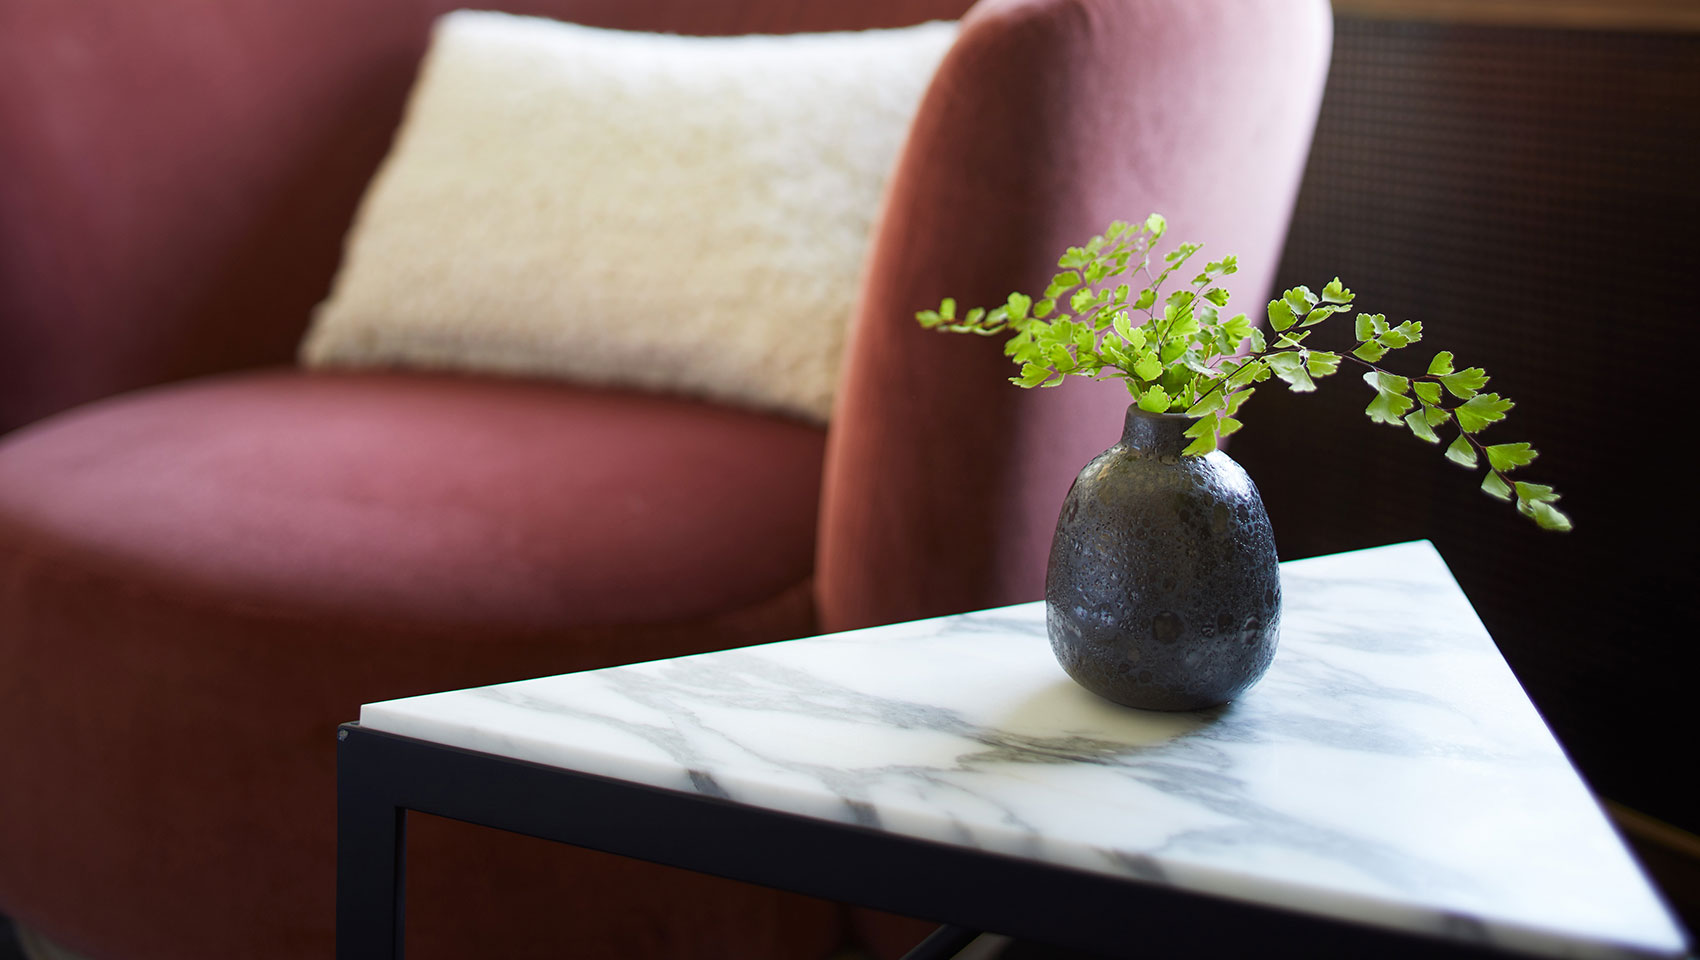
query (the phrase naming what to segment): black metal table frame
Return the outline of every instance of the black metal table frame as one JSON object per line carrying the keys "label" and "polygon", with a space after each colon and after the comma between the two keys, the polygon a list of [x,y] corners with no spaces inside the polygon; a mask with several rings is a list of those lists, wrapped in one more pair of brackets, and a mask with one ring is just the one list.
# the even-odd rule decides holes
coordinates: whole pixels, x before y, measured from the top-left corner
{"label": "black metal table frame", "polygon": [[1459,941],[1434,939],[1319,918],[980,850],[889,834],[879,830],[750,807],[724,799],[640,785],[379,732],[349,722],[338,730],[337,957],[341,960],[399,960],[403,955],[406,815],[414,811],[819,897],[932,920],[947,925],[910,955],[945,957],[981,929],[1108,956],[1185,957],[1301,956],[1319,958],[1504,957]]}

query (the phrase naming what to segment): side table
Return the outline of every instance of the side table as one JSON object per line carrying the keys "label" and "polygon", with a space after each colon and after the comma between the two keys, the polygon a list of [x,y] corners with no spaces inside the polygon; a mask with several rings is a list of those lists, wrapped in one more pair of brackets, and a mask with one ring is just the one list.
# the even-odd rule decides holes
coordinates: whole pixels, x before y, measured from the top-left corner
{"label": "side table", "polygon": [[338,957],[401,957],[406,812],[419,811],[957,925],[1116,956],[1416,956],[1685,957],[1686,940],[1527,699],[1432,545],[1420,542],[1283,564],[1282,646],[1269,674],[1235,704],[1188,714],[1143,713],[1105,702],[1070,682],[1051,658],[1040,603],[708,654],[371,704],[339,731]]}

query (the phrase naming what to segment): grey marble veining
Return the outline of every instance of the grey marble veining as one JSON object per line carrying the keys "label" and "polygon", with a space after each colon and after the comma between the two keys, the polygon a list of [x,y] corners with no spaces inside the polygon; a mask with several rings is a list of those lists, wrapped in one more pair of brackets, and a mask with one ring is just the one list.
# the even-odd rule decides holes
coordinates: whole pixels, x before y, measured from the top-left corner
{"label": "grey marble veining", "polygon": [[1283,638],[1274,665],[1259,685],[1226,707],[1185,714],[1148,713],[1117,706],[1074,685],[1051,658],[1040,603],[770,645],[366,705],[360,722],[374,729],[545,764],[1271,905],[1561,957],[1682,957],[1685,938],[1626,851],[1515,680],[1437,553],[1423,542],[1283,564]]}

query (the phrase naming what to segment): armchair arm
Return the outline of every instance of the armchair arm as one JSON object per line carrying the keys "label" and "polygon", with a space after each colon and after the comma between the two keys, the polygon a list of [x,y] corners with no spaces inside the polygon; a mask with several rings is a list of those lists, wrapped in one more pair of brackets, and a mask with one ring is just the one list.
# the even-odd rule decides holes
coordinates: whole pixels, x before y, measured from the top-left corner
{"label": "armchair arm", "polygon": [[892,183],[872,250],[829,441],[816,570],[821,629],[829,631],[1038,599],[1057,511],[1076,471],[1116,439],[1128,397],[1118,384],[1072,383],[1048,390],[1017,390],[999,340],[943,336],[919,329],[912,314],[952,294],[966,306],[999,304],[1010,290],[1043,288],[1063,247],[1082,242],[1115,218],[1136,219],[1156,209],[1168,216],[1175,240],[1206,240],[1208,255],[1239,254],[1233,309],[1259,317],[1279,256],[1318,109],[1329,56],[1332,23],[1325,0],[988,0],[975,7],[922,104]]}

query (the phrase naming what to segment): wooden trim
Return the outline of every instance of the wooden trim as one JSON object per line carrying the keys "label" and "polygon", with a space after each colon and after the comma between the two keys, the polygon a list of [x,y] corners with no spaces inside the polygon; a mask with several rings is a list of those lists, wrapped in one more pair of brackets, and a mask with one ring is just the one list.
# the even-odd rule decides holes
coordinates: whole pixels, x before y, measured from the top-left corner
{"label": "wooden trim", "polygon": [[1700,4],[1692,0],[1332,0],[1335,13],[1342,16],[1403,20],[1576,29],[1671,32],[1700,32]]}
{"label": "wooden trim", "polygon": [[1670,852],[1700,863],[1700,837],[1613,801],[1602,798],[1602,805],[1620,830],[1633,837],[1649,843],[1656,844]]}

